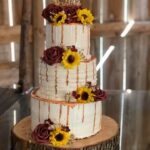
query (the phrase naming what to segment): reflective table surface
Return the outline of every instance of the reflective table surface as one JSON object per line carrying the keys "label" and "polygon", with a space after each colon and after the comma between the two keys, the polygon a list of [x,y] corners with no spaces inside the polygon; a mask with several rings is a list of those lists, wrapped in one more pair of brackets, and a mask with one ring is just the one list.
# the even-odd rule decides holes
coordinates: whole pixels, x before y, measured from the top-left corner
{"label": "reflective table surface", "polygon": [[[103,102],[103,114],[107,115],[115,119],[118,123],[120,127],[120,150],[150,150],[150,92],[142,91],[133,91],[129,90],[125,91],[111,91],[107,90],[108,96],[107,101]],[[11,140],[11,128],[20,120],[26,116],[30,115],[30,94],[25,94],[27,95],[21,95],[15,103],[0,116],[0,150],[10,150]],[[5,95],[1,95],[1,97],[3,96]],[[4,106],[0,106],[1,108]]]}

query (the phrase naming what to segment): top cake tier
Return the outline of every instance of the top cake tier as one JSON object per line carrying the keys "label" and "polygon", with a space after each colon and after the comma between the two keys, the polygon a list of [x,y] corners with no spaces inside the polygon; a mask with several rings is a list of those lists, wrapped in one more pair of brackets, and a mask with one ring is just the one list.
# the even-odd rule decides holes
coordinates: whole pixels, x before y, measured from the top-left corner
{"label": "top cake tier", "polygon": [[46,38],[47,48],[49,48],[55,46],[67,47],[68,46],[75,46],[78,50],[80,52],[84,55],[86,59],[90,59],[90,28],[89,24],[92,24],[94,18],[89,10],[81,7],[81,5],[63,5],[49,4],[43,11],[42,15],[49,23],[46,27]]}

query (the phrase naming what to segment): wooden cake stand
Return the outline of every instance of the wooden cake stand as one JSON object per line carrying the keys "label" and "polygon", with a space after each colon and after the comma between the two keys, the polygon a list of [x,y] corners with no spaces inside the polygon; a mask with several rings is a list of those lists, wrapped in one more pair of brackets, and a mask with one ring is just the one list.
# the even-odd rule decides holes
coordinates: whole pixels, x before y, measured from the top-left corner
{"label": "wooden cake stand", "polygon": [[42,145],[34,142],[31,138],[31,118],[29,117],[27,117],[20,121],[12,130],[12,145],[11,149],[14,150],[119,150],[119,128],[117,123],[112,119],[106,116],[103,116],[102,121],[102,128],[100,132],[93,136],[80,140],[75,140],[70,144],[64,147],[58,148],[60,147],[54,147],[51,145]]}

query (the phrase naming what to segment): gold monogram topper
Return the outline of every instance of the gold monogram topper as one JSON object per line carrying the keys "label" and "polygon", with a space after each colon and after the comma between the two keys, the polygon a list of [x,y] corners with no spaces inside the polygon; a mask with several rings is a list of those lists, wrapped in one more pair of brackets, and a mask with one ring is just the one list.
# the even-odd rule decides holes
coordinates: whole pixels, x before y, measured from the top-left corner
{"label": "gold monogram topper", "polygon": [[80,0],[53,0],[55,4],[64,5],[81,5],[81,4]]}

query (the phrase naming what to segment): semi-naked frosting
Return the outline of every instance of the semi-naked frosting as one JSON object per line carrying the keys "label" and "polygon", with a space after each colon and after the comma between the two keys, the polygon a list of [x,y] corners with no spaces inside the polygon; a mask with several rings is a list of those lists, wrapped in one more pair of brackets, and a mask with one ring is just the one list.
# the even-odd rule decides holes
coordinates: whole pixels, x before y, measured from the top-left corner
{"label": "semi-naked frosting", "polygon": [[46,118],[51,118],[52,121],[56,123],[59,123],[65,126],[69,126],[70,129],[72,134],[73,134],[76,139],[80,139],[83,138],[88,137],[97,133],[101,128],[101,122],[102,108],[101,101],[90,103],[85,104],[79,103],[74,103],[58,102],[54,100],[47,100],[40,97],[37,97],[33,92],[31,103],[32,107],[31,112],[32,116],[32,129],[36,129],[35,128],[38,124],[43,123]]}
{"label": "semi-naked frosting", "polygon": [[61,45],[66,46],[71,46],[73,45],[80,51],[84,54],[86,58],[90,58],[91,57],[90,52],[90,26],[88,25],[84,26],[81,24],[73,23],[71,24],[65,24],[60,26],[56,26],[49,24],[46,27],[46,40],[47,46],[48,48],[53,46],[57,46]]}
{"label": "semi-naked frosting", "polygon": [[[102,105],[101,101],[105,99],[106,96],[104,91],[100,90],[97,86],[96,58],[90,54],[90,24],[92,24],[94,18],[89,10],[83,8],[79,5],[76,5],[76,1],[69,0],[64,2],[64,1],[59,0],[57,4],[53,3],[47,6],[47,8],[43,10],[42,16],[47,19],[49,23],[47,24],[46,29],[46,40],[47,48],[44,52],[39,65],[39,88],[32,92],[31,105],[31,115],[32,121],[31,125],[35,141],[39,142],[49,142],[55,146],[64,143],[60,143],[60,134],[64,133],[64,131],[68,135],[69,128],[72,136],[76,139],[80,139],[89,137],[95,134],[100,131],[101,127],[102,109]],[[45,131],[46,133],[51,132],[47,127],[48,126],[47,122],[53,122],[53,124],[58,124],[62,126],[62,128],[56,131],[64,130],[59,133],[58,132],[59,138],[57,142],[57,136],[53,137],[55,141],[53,144],[51,137],[41,139],[45,134],[41,133],[41,131]],[[54,135],[56,132],[54,128],[53,133]],[[45,121],[48,119],[50,121]],[[62,134],[61,136],[63,141]],[[49,136],[51,136],[52,132]]]}
{"label": "semi-naked frosting", "polygon": [[97,81],[96,62],[96,60],[94,56],[92,59],[81,62],[79,66],[75,67],[75,68],[70,70],[63,67],[62,64],[56,64],[52,66],[47,65],[47,64],[42,61],[41,60],[40,67],[39,79],[40,83],[40,88],[37,92],[37,95],[40,97],[48,99],[54,99],[60,101],[65,100],[66,93],[68,93],[74,91],[79,87],[84,86],[87,82],[91,82],[93,84],[91,85],[96,85]]}

